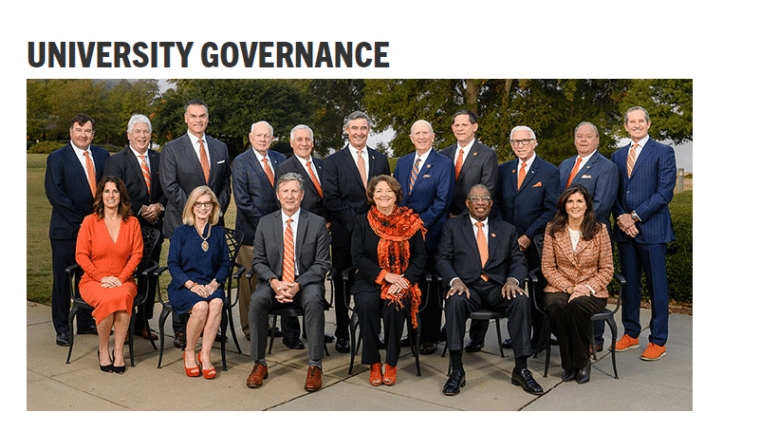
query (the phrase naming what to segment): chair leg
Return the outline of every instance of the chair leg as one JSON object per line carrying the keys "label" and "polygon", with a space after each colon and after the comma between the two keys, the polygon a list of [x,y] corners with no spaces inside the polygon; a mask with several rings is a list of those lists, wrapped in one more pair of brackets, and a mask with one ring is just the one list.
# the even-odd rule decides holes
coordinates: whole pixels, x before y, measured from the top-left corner
{"label": "chair leg", "polygon": [[[149,323],[147,316],[147,314],[143,314],[143,324],[145,329],[147,329],[149,334],[150,334],[150,330]],[[157,348],[154,341],[151,339],[150,338],[150,342],[154,350],[158,349]],[[134,313],[133,311],[133,316],[136,311],[136,309]]]}
{"label": "chair leg", "polygon": [[500,320],[501,319],[497,318],[495,320],[496,325],[497,337],[497,342],[500,352],[502,358],[506,357],[505,356],[504,354],[504,350],[502,346],[502,341],[503,341],[501,333]]}
{"label": "chair leg", "polygon": [[275,330],[274,330],[277,324],[277,315],[271,315],[273,320],[272,323],[270,331],[270,341],[268,350],[268,354],[272,354],[272,349],[273,347]]}
{"label": "chair leg", "polygon": [[134,367],[134,324],[136,316],[133,309],[133,313],[130,319],[128,329],[128,344],[130,352],[130,363],[131,367]]}
{"label": "chair leg", "polygon": [[170,311],[164,308],[163,308],[159,317],[159,337],[160,341],[159,343],[160,347],[159,352],[159,356],[157,368],[161,369],[162,358],[164,350],[164,327],[166,319],[170,314]]}
{"label": "chair leg", "polygon": [[66,360],[66,364],[70,364],[70,358],[72,353],[74,341],[73,319],[79,309],[76,305],[72,305],[69,314],[68,318],[69,336],[69,346],[68,355]]}
{"label": "chair leg", "polygon": [[220,344],[221,344],[221,353],[223,365],[223,371],[227,372],[226,351],[226,333],[228,322],[227,317],[222,310],[221,329],[221,334],[222,336]]}
{"label": "chair leg", "polygon": [[613,366],[614,375],[615,379],[619,379],[616,363],[616,353],[615,346],[617,339],[617,326],[614,320],[614,317],[609,318],[611,319],[606,320],[610,328],[612,336],[612,345],[611,354]]}
{"label": "chair leg", "polygon": [[232,310],[231,305],[230,307],[226,307],[229,326],[230,331],[232,336],[232,338],[238,351],[238,353],[242,354],[242,351],[237,338],[232,314]]}
{"label": "chair leg", "polygon": [[[355,356],[358,350],[356,345],[358,322],[358,316],[356,316],[354,311],[351,316],[349,325],[350,341],[350,364],[348,374],[351,375],[353,371]],[[358,337],[360,338],[360,333]]]}
{"label": "chair leg", "polygon": [[414,336],[413,344],[414,342],[413,355],[415,358],[416,367],[417,371],[417,376],[421,376],[420,359],[420,351],[421,329],[421,321],[418,316],[417,322],[418,320],[418,325],[416,329],[412,333]]}
{"label": "chair leg", "polygon": [[[546,352],[544,377],[548,377],[548,371],[550,362],[551,352],[551,330],[544,333],[542,344],[543,342]],[[546,325],[548,319],[546,316],[544,319],[544,324]],[[543,334],[543,329],[542,332]]]}

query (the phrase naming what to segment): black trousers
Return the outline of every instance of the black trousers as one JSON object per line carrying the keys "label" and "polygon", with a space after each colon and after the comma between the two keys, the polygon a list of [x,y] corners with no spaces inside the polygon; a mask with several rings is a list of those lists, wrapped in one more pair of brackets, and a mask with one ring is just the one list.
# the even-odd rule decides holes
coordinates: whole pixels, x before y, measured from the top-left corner
{"label": "black trousers", "polygon": [[409,299],[405,300],[402,308],[392,301],[380,299],[380,291],[364,291],[354,294],[355,311],[358,315],[362,341],[362,364],[373,364],[381,362],[377,337],[380,333],[380,321],[382,316],[384,335],[386,346],[386,364],[396,366],[399,358],[400,350],[400,342],[403,332],[406,318],[410,312],[411,305]]}
{"label": "black trousers", "polygon": [[589,362],[590,354],[589,348],[592,341],[589,334],[591,321],[590,317],[594,314],[602,311],[606,305],[606,299],[589,296],[582,296],[568,302],[570,296],[565,293],[545,293],[545,310],[551,321],[552,331],[556,334],[560,350],[563,369],[581,369]]}
{"label": "black trousers", "polygon": [[469,298],[464,294],[452,296],[445,300],[445,312],[448,349],[454,351],[461,351],[463,347],[463,341],[466,321],[472,311],[479,309],[486,309],[504,312],[508,319],[508,329],[512,342],[513,350],[516,358],[531,355],[532,351],[530,342],[531,328],[531,302],[527,294],[508,299],[501,295],[501,285],[479,280],[474,284],[468,287],[470,294]]}

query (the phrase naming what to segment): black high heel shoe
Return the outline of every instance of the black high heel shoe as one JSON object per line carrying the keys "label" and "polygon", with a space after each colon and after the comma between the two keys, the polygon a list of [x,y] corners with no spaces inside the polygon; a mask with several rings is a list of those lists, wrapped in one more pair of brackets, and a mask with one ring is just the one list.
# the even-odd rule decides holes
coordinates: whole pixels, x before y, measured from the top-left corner
{"label": "black high heel shoe", "polygon": [[[122,366],[113,366],[113,364],[111,365],[113,372],[118,374],[122,374],[125,372],[126,368],[126,364]],[[112,350],[112,354],[115,360],[115,355],[113,351]]]}
{"label": "black high heel shoe", "polygon": [[114,371],[113,364],[113,362],[110,362],[112,363],[108,365],[104,365],[100,364],[99,350],[97,351],[98,357],[98,363],[100,367],[100,370],[107,373],[110,373]]}

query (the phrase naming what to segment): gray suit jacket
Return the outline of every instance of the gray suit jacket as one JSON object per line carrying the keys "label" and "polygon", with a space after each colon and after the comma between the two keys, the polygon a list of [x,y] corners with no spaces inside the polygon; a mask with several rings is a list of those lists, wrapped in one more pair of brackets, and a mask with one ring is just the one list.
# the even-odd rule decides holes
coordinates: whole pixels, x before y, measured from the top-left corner
{"label": "gray suit jacket", "polygon": [[[167,198],[166,210],[163,230],[165,238],[170,238],[175,228],[181,224],[182,213],[188,196],[196,187],[206,184],[200,162],[193,148],[189,137],[186,133],[179,138],[166,144],[162,149],[160,161],[160,171],[159,175],[161,186]],[[230,182],[231,172],[230,166],[231,162],[226,144],[207,135],[206,137],[209,150],[210,170],[208,185],[216,195],[221,207],[222,213],[226,212],[230,202],[231,194]],[[223,225],[223,218],[220,217],[220,225]]]}
{"label": "gray suit jacket", "polygon": [[[327,231],[325,219],[301,208],[295,240],[295,257],[298,273],[295,281],[303,287],[309,284],[322,284],[326,275],[330,268],[330,258],[329,254],[330,236]],[[282,279],[283,244],[282,211],[279,210],[260,218],[254,238],[252,267],[260,283],[266,283],[273,278],[278,280]]]}

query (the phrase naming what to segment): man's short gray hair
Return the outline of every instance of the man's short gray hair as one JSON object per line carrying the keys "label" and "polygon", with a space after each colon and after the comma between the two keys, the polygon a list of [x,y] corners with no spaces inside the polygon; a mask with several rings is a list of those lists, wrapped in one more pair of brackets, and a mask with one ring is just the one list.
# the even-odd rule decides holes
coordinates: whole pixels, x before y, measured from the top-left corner
{"label": "man's short gray hair", "polygon": [[576,135],[579,128],[585,125],[587,125],[591,127],[594,131],[596,135],[596,137],[599,137],[599,133],[597,128],[593,123],[586,121],[582,121],[584,122],[579,123],[574,130],[574,136]]}
{"label": "man's short gray hair", "polygon": [[518,126],[513,127],[510,133],[510,141],[512,138],[514,133],[520,131],[526,131],[530,132],[531,136],[532,139],[536,139],[536,136],[534,132],[530,127],[522,125],[518,125]]}
{"label": "man's short gray hair", "polygon": [[259,121],[252,124],[251,128],[251,132],[253,132],[255,127],[260,124],[265,124],[268,128],[270,132],[270,137],[273,137],[273,129],[271,125],[266,121],[262,121],[264,120],[260,121]]}
{"label": "man's short gray hair", "polygon": [[410,129],[410,134],[412,134],[415,126],[420,123],[423,123],[427,125],[430,131],[430,133],[434,133],[433,127],[431,123],[426,120],[422,119],[415,121],[412,125]]}
{"label": "man's short gray hair", "polygon": [[307,130],[309,133],[312,140],[313,142],[314,136],[312,129],[308,126],[304,124],[299,124],[291,129],[290,134],[290,140],[294,140],[296,131],[301,130]]}
{"label": "man's short gray hair", "polygon": [[649,114],[647,110],[640,106],[636,106],[629,108],[626,112],[624,118],[624,124],[627,124],[628,118],[628,113],[629,113],[636,110],[640,110],[644,113],[646,121],[649,122],[650,120]]}
{"label": "man's short gray hair", "polygon": [[354,120],[359,119],[364,119],[366,120],[369,127],[371,130],[372,125],[371,121],[368,115],[365,113],[361,111],[356,111],[347,116],[344,122],[344,128],[348,127],[349,123]]}
{"label": "man's short gray hair", "polygon": [[152,134],[152,128],[151,123],[148,117],[142,114],[134,114],[130,119],[127,126],[127,133],[131,133],[134,126],[138,123],[146,123],[148,127],[148,131]]}
{"label": "man's short gray hair", "polygon": [[278,191],[281,184],[282,183],[290,181],[298,181],[300,189],[303,193],[304,189],[304,182],[303,177],[299,174],[294,172],[290,172],[282,175],[278,178],[276,185],[275,190]]}

